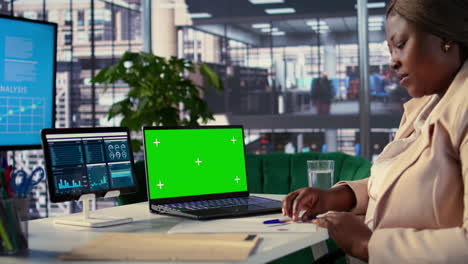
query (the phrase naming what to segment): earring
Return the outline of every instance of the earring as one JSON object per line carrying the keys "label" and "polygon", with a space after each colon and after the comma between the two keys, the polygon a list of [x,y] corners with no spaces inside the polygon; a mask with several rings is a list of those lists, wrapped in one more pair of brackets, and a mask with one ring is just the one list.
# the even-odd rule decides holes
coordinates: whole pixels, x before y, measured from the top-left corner
{"label": "earring", "polygon": [[448,52],[451,46],[449,43],[446,43],[444,46],[444,51],[447,52]]}

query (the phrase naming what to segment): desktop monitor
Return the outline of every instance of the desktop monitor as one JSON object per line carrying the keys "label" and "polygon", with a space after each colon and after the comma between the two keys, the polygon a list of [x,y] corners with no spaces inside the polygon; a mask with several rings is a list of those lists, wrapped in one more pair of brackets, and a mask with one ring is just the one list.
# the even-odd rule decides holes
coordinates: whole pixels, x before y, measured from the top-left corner
{"label": "desktop monitor", "polygon": [[40,148],[41,144],[40,130],[44,128],[53,128],[55,120],[55,87],[56,65],[56,46],[57,24],[52,23],[0,15],[0,138],[0,150],[29,149]]}
{"label": "desktop monitor", "polygon": [[52,202],[59,202],[77,200],[84,194],[93,194],[97,197],[102,197],[110,191],[118,191],[122,194],[135,192],[137,188],[133,156],[131,146],[130,134],[128,128],[120,127],[112,127],[110,128],[77,128],[55,129],[45,129],[41,132],[48,186]]}

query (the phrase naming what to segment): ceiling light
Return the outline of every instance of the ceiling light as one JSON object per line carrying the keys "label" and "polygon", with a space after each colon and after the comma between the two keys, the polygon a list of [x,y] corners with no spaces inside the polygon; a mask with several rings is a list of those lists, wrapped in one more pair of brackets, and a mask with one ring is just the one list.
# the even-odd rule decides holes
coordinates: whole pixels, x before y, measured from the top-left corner
{"label": "ceiling light", "polygon": [[312,28],[313,31],[320,32],[329,31],[329,28]]}
{"label": "ceiling light", "polygon": [[372,16],[368,18],[368,21],[371,22],[383,22],[384,20],[385,19],[381,16]]}
{"label": "ceiling light", "polygon": [[278,32],[279,31],[278,28],[274,27],[276,28],[264,28],[260,30],[263,32]]}
{"label": "ceiling light", "polygon": [[373,22],[371,21],[367,24],[370,26],[382,26],[383,24],[383,22]]}
{"label": "ceiling light", "polygon": [[[372,3],[368,3],[367,6],[368,9],[383,8],[385,8],[386,5],[385,2],[376,2]],[[357,9],[357,5],[355,5],[355,9]]]}
{"label": "ceiling light", "polygon": [[318,26],[311,26],[311,29],[316,32],[319,33],[326,33],[330,31],[330,30],[328,26],[329,25],[322,25]]}
{"label": "ceiling light", "polygon": [[270,26],[271,25],[266,23],[263,23],[259,24],[253,24],[252,27],[255,28],[269,28]]}
{"label": "ceiling light", "polygon": [[273,4],[284,3],[284,0],[250,0],[248,1],[252,3],[253,4]]}
{"label": "ceiling light", "polygon": [[321,26],[325,26],[328,24],[324,21],[322,20],[316,21],[318,20],[310,20],[306,22],[307,25],[312,26],[317,26],[317,25]]}
{"label": "ceiling light", "polygon": [[326,24],[321,24],[323,25],[320,25],[316,26],[318,25],[311,26],[312,30],[317,31],[329,31],[329,26]]}
{"label": "ceiling light", "polygon": [[195,19],[202,18],[210,18],[213,16],[209,13],[190,13],[189,15],[190,17]]}
{"label": "ceiling light", "polygon": [[322,25],[318,26],[310,26],[314,29],[329,29],[329,26],[327,25]]}
{"label": "ceiling light", "polygon": [[367,4],[367,8],[371,9],[376,8],[384,8],[386,6],[385,2],[376,2],[374,3],[369,3]]}
{"label": "ceiling light", "polygon": [[296,12],[294,8],[274,8],[270,9],[265,9],[265,11],[266,13],[271,15],[276,14],[289,14],[294,13]]}
{"label": "ceiling light", "polygon": [[285,32],[279,31],[275,32],[272,32],[271,35],[276,36],[284,36],[285,34]]}
{"label": "ceiling light", "polygon": [[370,25],[368,26],[369,30],[375,31],[373,30],[378,30],[382,29],[383,25]]}

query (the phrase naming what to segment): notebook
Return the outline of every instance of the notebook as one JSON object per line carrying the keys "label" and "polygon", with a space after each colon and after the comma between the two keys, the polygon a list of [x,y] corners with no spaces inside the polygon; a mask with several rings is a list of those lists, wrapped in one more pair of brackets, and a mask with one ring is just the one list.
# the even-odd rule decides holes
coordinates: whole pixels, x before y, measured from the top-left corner
{"label": "notebook", "polygon": [[181,216],[196,219],[207,219],[242,216],[281,212],[281,201],[253,196],[249,194],[245,157],[243,130],[242,126],[230,126],[168,127],[143,127],[145,164],[149,202],[151,212]]}

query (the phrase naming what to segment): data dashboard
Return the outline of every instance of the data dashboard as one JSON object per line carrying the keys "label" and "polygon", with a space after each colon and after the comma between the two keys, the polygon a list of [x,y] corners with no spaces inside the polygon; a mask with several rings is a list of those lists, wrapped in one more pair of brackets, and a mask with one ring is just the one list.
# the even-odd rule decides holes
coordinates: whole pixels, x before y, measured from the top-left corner
{"label": "data dashboard", "polygon": [[48,179],[52,181],[55,196],[75,196],[83,194],[131,187],[136,185],[133,164],[130,142],[127,132],[90,132],[86,133],[80,133],[46,134],[43,138],[47,141],[42,143],[47,148],[46,155],[46,161],[47,171],[52,175],[48,175]]}

